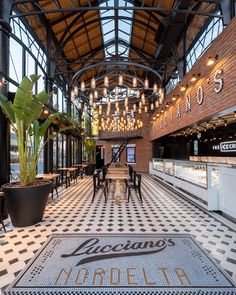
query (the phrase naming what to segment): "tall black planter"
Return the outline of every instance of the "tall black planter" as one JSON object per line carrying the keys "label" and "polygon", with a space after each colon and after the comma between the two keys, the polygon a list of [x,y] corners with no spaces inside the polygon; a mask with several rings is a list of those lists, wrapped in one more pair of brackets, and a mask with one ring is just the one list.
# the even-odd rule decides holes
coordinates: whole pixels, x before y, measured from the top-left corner
{"label": "tall black planter", "polygon": [[52,187],[52,182],[48,182],[41,185],[24,187],[22,188],[18,188],[10,187],[8,183],[2,186],[5,195],[7,208],[13,225],[17,227],[23,227],[32,225],[37,223],[41,221],[43,217],[45,208],[47,203],[48,197]]}

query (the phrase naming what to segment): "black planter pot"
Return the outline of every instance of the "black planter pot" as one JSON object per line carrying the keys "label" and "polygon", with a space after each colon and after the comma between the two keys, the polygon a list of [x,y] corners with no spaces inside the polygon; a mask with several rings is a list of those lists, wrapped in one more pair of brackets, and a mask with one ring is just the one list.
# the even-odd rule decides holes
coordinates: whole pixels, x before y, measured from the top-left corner
{"label": "black planter pot", "polygon": [[42,185],[32,186],[21,188],[10,187],[8,183],[2,186],[6,200],[6,205],[13,225],[17,227],[23,227],[32,225],[37,223],[41,221],[43,217],[44,211],[47,203],[48,197],[52,187],[52,182],[48,181],[47,183],[43,182]]}

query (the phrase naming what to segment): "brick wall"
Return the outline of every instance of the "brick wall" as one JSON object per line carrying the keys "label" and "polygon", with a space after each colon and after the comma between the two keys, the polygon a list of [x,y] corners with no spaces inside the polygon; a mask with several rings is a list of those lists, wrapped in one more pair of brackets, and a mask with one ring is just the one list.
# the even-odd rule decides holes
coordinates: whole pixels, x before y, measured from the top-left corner
{"label": "brick wall", "polygon": [[[173,95],[179,95],[179,100],[171,105],[169,109],[165,112],[166,119],[164,119],[164,115],[152,125],[150,124],[151,116],[147,114],[142,114],[144,126],[143,129],[143,139],[130,140],[130,144],[136,144],[136,163],[134,167],[137,171],[144,172],[148,172],[148,163],[152,158],[152,145],[151,141],[180,129],[199,122],[211,117],[217,113],[231,107],[236,107],[236,64],[235,60],[236,56],[236,16],[224,31],[217,38],[210,47],[182,80],[179,86],[177,85],[173,91],[168,96],[164,102],[170,101]],[[217,95],[214,91],[214,87],[219,86],[214,81],[214,75],[218,69],[223,69],[222,77],[224,82],[223,89]],[[105,148],[105,164],[109,161],[107,157],[112,145],[118,144],[122,141],[97,141],[97,145],[103,145]],[[206,66],[206,61],[209,56],[214,56],[218,53],[219,57],[215,65],[210,67]],[[197,101],[197,90],[200,84],[204,91],[204,100],[200,106]],[[186,97],[190,94],[191,98],[191,109],[186,113]],[[192,75],[200,73],[200,77],[198,81],[194,83],[189,82]],[[185,85],[188,84],[188,89],[184,92],[180,92],[180,85]],[[123,164],[125,161],[126,153],[124,151],[120,159]],[[181,116],[177,119],[177,104],[179,104]]]}
{"label": "brick wall", "polygon": [[[235,60],[236,54],[236,16],[226,29],[221,33],[210,47],[182,80],[180,84],[175,87],[165,100],[165,102],[162,106],[168,101],[170,101],[173,95],[179,95],[178,101],[172,102],[169,108],[153,125],[150,130],[150,140],[156,139],[185,127],[195,124],[203,120],[207,120],[223,110],[234,107],[236,111],[236,64]],[[222,69],[223,73],[219,75],[223,80],[223,88],[219,93],[215,93],[214,88],[220,85],[214,82],[214,76],[219,69]],[[204,92],[204,100],[202,104],[197,103],[197,90],[200,85]],[[213,66],[207,66],[206,63],[208,57],[218,55],[220,56]],[[191,109],[186,113],[186,99],[187,95],[191,95]],[[190,82],[192,75],[200,73],[200,77],[198,81],[194,83]],[[189,85],[185,92],[180,92],[180,85]],[[177,119],[178,107],[178,103],[179,104],[180,115]]]}
{"label": "brick wall", "polygon": [[[143,115],[142,113],[143,126],[142,131],[143,135],[143,139],[131,139],[128,144],[135,144],[136,146],[136,164],[132,164],[132,165],[136,171],[141,172],[148,172],[149,168],[148,167],[149,162],[152,158],[152,144],[149,140],[150,115],[145,113]],[[108,155],[111,149],[112,145],[121,144],[122,140],[119,141],[96,141],[97,146],[98,145],[103,145],[105,148],[105,164],[110,161],[111,157],[111,152],[109,157],[108,159]],[[120,161],[120,162],[124,164],[126,160],[126,150],[124,150],[121,156]]]}

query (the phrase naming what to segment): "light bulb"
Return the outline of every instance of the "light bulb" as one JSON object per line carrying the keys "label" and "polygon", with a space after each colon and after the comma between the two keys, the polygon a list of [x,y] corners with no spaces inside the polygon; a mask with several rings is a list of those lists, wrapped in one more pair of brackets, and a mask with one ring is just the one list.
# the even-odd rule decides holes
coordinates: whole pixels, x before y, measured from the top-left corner
{"label": "light bulb", "polygon": [[137,90],[136,95],[137,98],[140,98],[140,90]]}
{"label": "light bulb", "polygon": [[74,95],[77,96],[78,96],[78,87],[76,85],[74,88]]}
{"label": "light bulb", "polygon": [[123,85],[123,76],[121,74],[119,77],[118,83],[119,85]]}
{"label": "light bulb", "polygon": [[94,76],[91,80],[91,87],[92,89],[96,88],[96,82]]}
{"label": "light bulb", "polygon": [[133,77],[133,87],[136,88],[137,86],[137,78],[135,77]]}
{"label": "light bulb", "polygon": [[107,88],[104,87],[103,90],[103,96],[106,97],[107,97]]}
{"label": "light bulb", "polygon": [[144,82],[144,88],[147,89],[149,88],[149,82],[147,78],[146,78]]}
{"label": "light bulb", "polygon": [[85,90],[85,82],[83,81],[81,81],[80,89],[83,93]]}
{"label": "light bulb", "polygon": [[109,86],[109,79],[106,75],[104,78],[104,86],[107,87]]}
{"label": "light bulb", "polygon": [[145,96],[144,92],[141,96],[141,100],[142,104],[145,104]]}
{"label": "light bulb", "polygon": [[97,99],[98,99],[98,91],[96,89],[94,92],[94,98]]}
{"label": "light bulb", "polygon": [[155,93],[155,95],[158,91],[158,87],[157,83],[154,83],[153,86],[153,93]]}

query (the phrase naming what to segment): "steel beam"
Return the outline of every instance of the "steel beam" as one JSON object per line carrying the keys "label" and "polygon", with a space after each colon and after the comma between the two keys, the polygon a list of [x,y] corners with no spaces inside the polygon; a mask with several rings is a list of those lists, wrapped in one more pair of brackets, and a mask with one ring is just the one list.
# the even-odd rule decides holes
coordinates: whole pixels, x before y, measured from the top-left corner
{"label": "steel beam", "polygon": [[[18,18],[22,17],[29,16],[44,14],[60,13],[65,12],[87,11],[96,10],[100,11],[101,10],[125,10],[128,8],[125,6],[121,6],[117,7],[113,6],[109,6],[105,7],[96,6],[94,7],[76,7],[72,8],[56,9],[52,9],[40,11],[31,11],[24,13],[11,15],[10,17],[13,18]],[[203,11],[189,11],[188,9],[168,8],[164,8],[156,6],[157,7],[140,7],[134,6],[127,9],[137,11],[162,12],[173,13],[190,14],[211,17],[223,18],[223,15],[214,13],[210,13]]]}
{"label": "steel beam", "polygon": [[149,72],[151,72],[158,77],[158,79],[162,84],[162,78],[158,72],[151,68],[147,66],[142,64],[125,61],[104,61],[104,62],[93,64],[83,68],[78,71],[74,75],[72,79],[72,83],[76,83],[76,79],[78,79],[78,75],[79,77],[82,73],[97,67],[112,66],[116,66],[117,64],[120,65],[132,66],[134,67],[141,68]]}

